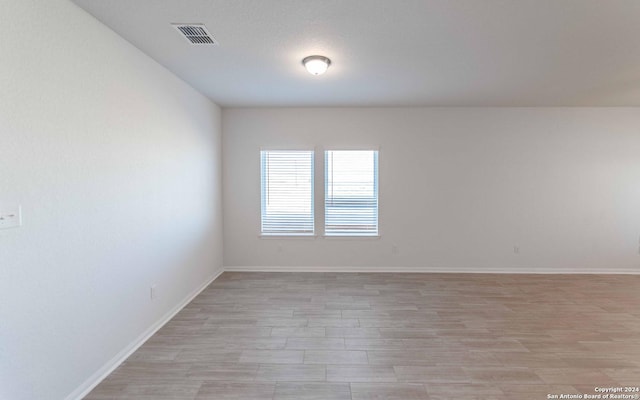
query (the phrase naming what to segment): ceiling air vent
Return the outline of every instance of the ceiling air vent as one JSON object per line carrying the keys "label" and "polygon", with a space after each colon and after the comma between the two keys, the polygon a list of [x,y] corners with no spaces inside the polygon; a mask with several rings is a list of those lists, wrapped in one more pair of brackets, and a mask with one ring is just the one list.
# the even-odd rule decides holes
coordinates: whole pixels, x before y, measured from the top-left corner
{"label": "ceiling air vent", "polygon": [[196,45],[216,45],[219,43],[215,41],[206,28],[203,24],[172,24],[191,44]]}

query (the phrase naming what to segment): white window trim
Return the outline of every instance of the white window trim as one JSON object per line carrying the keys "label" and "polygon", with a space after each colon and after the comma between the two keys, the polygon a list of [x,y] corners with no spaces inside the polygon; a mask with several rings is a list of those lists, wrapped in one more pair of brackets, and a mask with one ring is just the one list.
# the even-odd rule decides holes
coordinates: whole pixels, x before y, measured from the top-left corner
{"label": "white window trim", "polygon": [[[316,179],[316,166],[317,150],[313,147],[271,146],[261,146],[258,153],[260,155],[259,164],[259,174],[260,188],[259,203],[260,215],[258,227],[258,237],[262,239],[297,239],[314,239],[318,236],[317,232],[318,226],[317,221],[315,193]],[[309,151],[313,152],[312,165],[312,172],[311,177],[312,181],[311,185],[312,195],[311,195],[313,222],[313,232],[307,233],[301,233],[283,234],[275,233],[271,234],[262,232],[262,200],[263,202],[262,193],[263,189],[262,172],[262,166],[261,155],[263,151]]]}
{"label": "white window trim", "polygon": [[[380,173],[378,173],[378,235],[349,236],[337,235],[326,235],[325,232],[325,164],[325,151],[353,150],[374,151],[378,151],[378,159],[379,161],[381,156],[381,146],[375,145],[339,145],[323,146],[319,145],[313,146],[288,146],[266,145],[260,147],[259,151],[314,151],[313,201],[314,207],[314,234],[292,235],[262,234],[261,230],[261,220],[258,226],[258,238],[266,240],[310,240],[325,239],[331,241],[368,241],[381,239],[384,225],[380,218],[381,199],[380,192],[381,180]],[[261,211],[262,206],[261,201],[262,195],[260,187],[260,201],[259,206]],[[378,169],[380,170],[380,165],[378,160]]]}
{"label": "white window trim", "polygon": [[[379,163],[380,157],[380,146],[333,146],[329,147],[321,148],[322,168],[322,196],[321,211],[323,216],[322,223],[322,237],[331,240],[335,239],[348,240],[375,240],[381,238],[380,209],[380,167]],[[325,206],[326,202],[326,193],[325,193],[327,181],[326,170],[327,170],[326,159],[326,151],[373,151],[377,153],[376,158],[376,195],[377,231],[375,235],[364,234],[362,235],[346,235],[336,234],[326,235],[326,210]]]}

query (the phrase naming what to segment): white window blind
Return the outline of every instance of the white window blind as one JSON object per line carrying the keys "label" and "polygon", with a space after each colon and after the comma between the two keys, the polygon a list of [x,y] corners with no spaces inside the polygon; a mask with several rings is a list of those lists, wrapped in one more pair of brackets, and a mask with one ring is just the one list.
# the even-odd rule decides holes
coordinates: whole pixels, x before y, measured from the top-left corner
{"label": "white window blind", "polygon": [[362,151],[325,151],[325,236],[378,236],[378,151]]}
{"label": "white window blind", "polygon": [[261,151],[261,231],[263,235],[314,235],[313,177],[314,151]]}

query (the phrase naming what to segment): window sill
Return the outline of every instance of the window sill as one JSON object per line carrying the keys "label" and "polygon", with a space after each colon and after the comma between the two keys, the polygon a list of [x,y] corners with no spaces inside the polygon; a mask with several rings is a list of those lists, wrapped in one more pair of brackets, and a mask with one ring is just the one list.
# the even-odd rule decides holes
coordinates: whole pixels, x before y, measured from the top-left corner
{"label": "window sill", "polygon": [[263,239],[267,239],[267,240],[271,239],[278,240],[288,239],[301,240],[306,240],[315,239],[319,236],[315,235],[268,235],[260,234],[259,233],[258,238]]}
{"label": "window sill", "polygon": [[343,236],[339,235],[298,235],[267,235],[259,234],[258,237],[260,239],[273,240],[286,240],[290,239],[297,240],[314,240],[320,238],[330,240],[377,240],[381,239],[381,235],[369,236],[351,236],[347,235]]}
{"label": "window sill", "polygon": [[322,237],[323,239],[334,240],[377,240],[381,239],[381,235],[373,235],[353,236],[347,235],[343,236],[339,235],[323,235]]}

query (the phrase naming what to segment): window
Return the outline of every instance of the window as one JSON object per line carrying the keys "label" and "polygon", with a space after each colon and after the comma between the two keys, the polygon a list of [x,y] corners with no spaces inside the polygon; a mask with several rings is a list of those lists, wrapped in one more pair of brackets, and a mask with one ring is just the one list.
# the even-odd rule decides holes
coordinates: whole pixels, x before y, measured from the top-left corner
{"label": "window", "polygon": [[325,236],[378,236],[378,151],[325,151]]}
{"label": "window", "polygon": [[261,151],[261,234],[266,235],[314,235],[313,177],[314,151]]}

